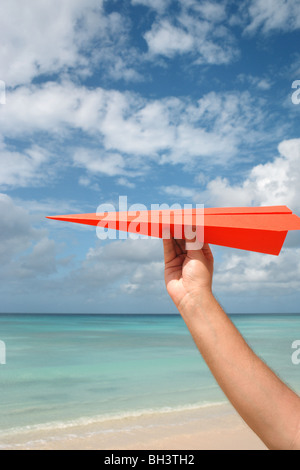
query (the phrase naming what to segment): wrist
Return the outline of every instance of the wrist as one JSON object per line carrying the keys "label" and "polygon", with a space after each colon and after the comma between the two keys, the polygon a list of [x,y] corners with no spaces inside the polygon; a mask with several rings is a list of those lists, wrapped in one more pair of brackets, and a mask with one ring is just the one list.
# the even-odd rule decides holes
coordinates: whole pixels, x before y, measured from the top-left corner
{"label": "wrist", "polygon": [[211,288],[207,288],[203,288],[196,292],[187,293],[181,301],[178,307],[179,313],[183,316],[189,315],[193,313],[197,310],[204,310],[215,301]]}

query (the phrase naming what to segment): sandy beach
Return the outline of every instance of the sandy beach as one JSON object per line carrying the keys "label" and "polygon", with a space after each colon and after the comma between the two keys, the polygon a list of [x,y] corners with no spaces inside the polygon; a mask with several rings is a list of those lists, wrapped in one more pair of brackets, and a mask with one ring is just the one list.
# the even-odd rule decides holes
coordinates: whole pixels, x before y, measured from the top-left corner
{"label": "sandy beach", "polygon": [[40,450],[174,450],[266,450],[265,446],[256,435],[252,432],[229,404],[222,404],[191,410],[173,412],[156,413],[119,419],[107,420],[102,422],[84,425],[70,425],[62,430],[54,426],[49,429],[30,430],[12,434],[1,438],[1,449]]}

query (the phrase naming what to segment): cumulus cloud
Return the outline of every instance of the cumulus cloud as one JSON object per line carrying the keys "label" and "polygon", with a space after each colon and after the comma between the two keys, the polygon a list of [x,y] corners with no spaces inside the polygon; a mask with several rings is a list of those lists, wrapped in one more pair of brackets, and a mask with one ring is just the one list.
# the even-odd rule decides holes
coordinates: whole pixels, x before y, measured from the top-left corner
{"label": "cumulus cloud", "polygon": [[[230,178],[232,167],[246,173],[252,149],[267,148],[270,142],[279,141],[281,122],[274,126],[274,119],[268,115],[266,103],[246,93],[224,91],[208,93],[196,99],[167,97],[156,99],[128,91],[115,91],[107,80],[143,81],[142,67],[164,66],[179,56],[187,67],[214,64],[228,64],[239,56],[235,35],[238,27],[243,27],[248,34],[296,31],[299,26],[299,0],[271,1],[254,0],[242,2],[243,20],[239,24],[229,17],[229,2],[151,0],[128,0],[122,14],[113,10],[120,2],[106,2],[101,0],[27,1],[26,8],[17,0],[2,0],[0,7],[0,79],[7,81],[6,105],[0,108],[0,185],[4,190],[50,184],[49,180],[68,170],[68,177],[75,175],[83,193],[87,187],[102,188],[98,176],[112,177],[120,185],[130,188],[136,187],[130,179],[170,165],[179,165],[194,178],[196,172],[205,171],[198,178],[198,183],[205,191],[190,187],[184,179],[182,188],[172,177],[182,177],[171,170],[170,181],[162,190],[166,196],[184,198],[211,205],[261,205],[286,204],[300,214],[297,184],[300,176],[299,139],[281,142],[277,156],[272,160],[255,163],[241,181],[240,174]],[[50,296],[49,279],[53,280],[51,287],[56,294],[74,293],[79,300],[87,299],[92,291],[96,307],[104,291],[115,297],[121,293],[142,298],[150,293],[161,295],[164,291],[161,241],[144,240],[104,243],[81,253],[67,274],[60,269],[68,264],[68,258],[58,259],[58,248],[47,231],[36,228],[34,223],[40,223],[40,215],[55,213],[87,212],[78,201],[59,201],[53,198],[27,201],[27,205],[0,194],[0,249],[2,292],[14,282],[16,286]],[[221,289],[243,292],[252,288],[256,294],[263,288],[273,293],[279,285],[286,293],[292,288],[298,289],[298,241],[290,236],[280,258],[224,250],[221,263],[216,266],[216,284]],[[273,84],[266,76],[258,77],[254,73],[240,78],[256,89],[267,91]],[[152,9],[138,25],[133,25],[134,7],[138,5]],[[212,167],[221,171],[222,177],[214,177],[207,183],[208,175]],[[64,226],[58,223],[52,227],[61,229],[57,237],[63,238]],[[89,230],[71,224],[67,230]],[[84,86],[97,82],[103,86]],[[295,63],[294,74],[300,68]]]}
{"label": "cumulus cloud", "polygon": [[[81,267],[73,272],[71,278],[83,293],[91,289],[96,293],[100,286],[106,293],[116,297],[123,295],[128,299],[132,296],[136,299],[150,294],[156,298],[165,299],[163,253],[161,240],[134,240],[128,239],[124,241],[114,241],[105,245],[99,245],[90,249]],[[223,296],[231,293],[238,296],[246,292],[249,297],[254,292],[256,300],[260,293],[266,298],[277,294],[279,289],[282,297],[300,289],[300,248],[285,246],[279,257],[225,248],[219,249],[212,247],[216,257],[214,281],[214,290],[217,295]]]}
{"label": "cumulus cloud", "polygon": [[33,276],[35,277],[38,272],[38,276],[47,276],[56,272],[57,271],[56,256],[56,245],[54,240],[51,240],[44,236],[41,240],[39,240],[33,248],[31,253],[26,256],[23,255],[20,259],[20,267],[23,272],[23,276]]}
{"label": "cumulus cloud", "polygon": [[90,249],[80,267],[72,272],[66,280],[66,285],[75,284],[82,293],[87,293],[91,291],[101,297],[104,288],[106,293],[113,292],[115,296],[119,296],[122,292],[131,295],[134,291],[140,296],[147,295],[152,292],[163,293],[164,285],[163,256],[162,244],[161,240],[148,239],[146,240],[141,239],[135,240],[129,238],[125,240],[116,240],[104,245],[100,245]]}
{"label": "cumulus cloud", "polygon": [[79,149],[74,153],[73,159],[76,166],[82,167],[86,169],[91,173],[98,174],[104,174],[110,176],[114,176],[126,173],[124,169],[125,165],[125,161],[123,157],[119,154],[115,153],[108,153],[103,155],[103,153],[95,150]]}
{"label": "cumulus cloud", "polygon": [[16,186],[19,187],[25,187],[29,185],[33,186],[37,184],[45,183],[52,172],[51,168],[48,166],[51,156],[49,152],[42,148],[36,145],[34,145],[22,152],[11,150],[5,145],[0,146],[0,184],[3,188]]}
{"label": "cumulus cloud", "polygon": [[[35,76],[45,73],[54,73],[60,71],[66,67],[82,66],[87,65],[84,57],[80,55],[80,45],[76,39],[76,24],[84,13],[84,4],[78,0],[61,2],[55,0],[50,4],[44,1],[37,3],[33,1],[27,2],[26,8],[20,8],[19,2],[12,0],[3,0],[1,4],[0,25],[1,44],[5,47],[1,47],[0,59],[2,73],[4,73],[3,79],[11,86],[32,81]],[[91,7],[96,7],[96,1],[88,0],[87,5],[87,13]],[[102,0],[99,4],[101,10]]]}
{"label": "cumulus cloud", "polygon": [[210,1],[199,2],[195,0],[189,0],[183,3],[187,6],[192,7],[195,11],[200,13],[201,17],[209,21],[216,23],[223,21],[226,17],[226,3]]}
{"label": "cumulus cloud", "polygon": [[28,199],[24,200],[16,198],[14,201],[17,206],[21,207],[29,213],[32,220],[34,221],[38,221],[47,214],[56,214],[58,206],[61,212],[65,214],[73,212],[80,213],[84,208],[81,201],[73,199],[44,198],[36,200],[32,199]]}
{"label": "cumulus cloud", "polygon": [[276,31],[286,32],[295,30],[300,28],[300,0],[287,0],[283,1],[279,0],[252,0],[248,8],[249,22],[245,30],[246,33],[254,33],[258,30],[260,30],[264,33],[270,33]]}
{"label": "cumulus cloud", "polygon": [[57,248],[54,241],[49,239],[46,230],[34,228],[28,210],[15,203],[12,198],[7,195],[2,193],[0,196],[0,217],[1,221],[0,242],[0,262],[1,266],[0,273],[0,277],[8,282],[17,282],[25,278],[38,278],[56,272],[57,263],[56,256]]}
{"label": "cumulus cloud", "polygon": [[160,23],[153,26],[152,29],[145,34],[145,38],[146,40],[151,54],[158,54],[163,55],[170,58],[177,54],[181,54],[189,52],[193,49],[194,43],[193,37],[188,33],[183,30],[172,25],[166,19]]}
{"label": "cumulus cloud", "polygon": [[[236,184],[225,178],[216,178],[207,183],[205,192],[195,187],[188,188],[177,186],[166,187],[161,190],[170,196],[177,195],[182,198],[188,198],[210,207],[261,206],[286,205],[300,216],[299,188],[300,172],[300,139],[281,141],[278,147],[278,155],[266,163],[255,165],[241,182]],[[288,235],[282,251],[279,257],[229,249],[216,250],[218,259],[214,281],[216,292],[231,292],[235,293],[252,292],[257,296],[260,292],[264,295],[274,295],[279,288],[282,295],[299,290],[300,284],[300,237],[298,232],[290,231]]]}
{"label": "cumulus cloud", "polygon": [[24,209],[15,205],[13,201],[8,195],[0,193],[0,217],[1,221],[0,242],[0,253],[1,265],[2,265],[10,261],[15,255],[28,249],[30,246],[33,240],[38,240],[40,232],[32,228],[28,214]]}
{"label": "cumulus cloud", "polygon": [[164,12],[167,9],[171,2],[171,0],[131,0],[132,5],[142,5],[148,7],[157,11],[160,13]]}
{"label": "cumulus cloud", "polygon": [[224,4],[212,2],[196,2],[192,0],[185,2],[179,2],[179,13],[165,17],[162,15],[153,23],[151,29],[145,33],[144,37],[148,45],[149,52],[151,56],[164,56],[168,58],[172,58],[178,55],[188,54],[192,56],[195,64],[221,64],[228,63],[234,60],[238,57],[238,50],[235,45],[235,40],[229,29],[220,23],[226,18],[225,8]]}
{"label": "cumulus cloud", "polygon": [[116,150],[124,154],[134,155],[151,159],[161,164],[166,163],[190,165],[193,161],[213,156],[215,163],[225,164],[229,158],[237,154],[241,141],[250,145],[256,142],[259,135],[267,138],[267,134],[263,132],[264,114],[253,101],[248,93],[209,93],[194,103],[184,99],[167,98],[160,100],[141,100],[136,97],[120,94],[114,94],[107,106],[107,112],[103,120],[99,125],[103,134],[103,142],[107,150]]}
{"label": "cumulus cloud", "polygon": [[[99,87],[92,90],[69,82],[56,83],[50,82],[45,84],[19,87],[10,93],[8,105],[4,107],[0,115],[0,127],[3,134],[0,150],[0,158],[4,164],[0,183],[9,186],[25,186],[31,184],[43,183],[43,175],[54,175],[58,168],[75,165],[85,169],[91,174],[104,174],[110,176],[133,176],[148,172],[152,163],[181,165],[192,168],[196,161],[205,160],[206,165],[211,163],[223,165],[238,154],[242,144],[250,148],[260,140],[267,142],[271,135],[263,131],[268,121],[266,114],[262,111],[263,103],[253,99],[248,92],[208,93],[195,102],[188,99],[168,97],[160,100],[146,99],[135,93],[106,90]],[[24,142],[35,140],[35,146],[30,146],[22,152],[5,143],[5,138],[20,139]],[[43,149],[44,143],[47,135],[47,152]],[[276,138],[276,129],[273,129],[272,138]],[[64,142],[64,150],[62,155],[61,146]]]}
{"label": "cumulus cloud", "polygon": [[270,79],[265,77],[261,77],[255,76],[248,74],[239,74],[237,78],[241,83],[245,83],[251,85],[249,86],[255,87],[260,90],[265,91],[269,90],[272,86],[272,83]]}
{"label": "cumulus cloud", "polygon": [[169,196],[175,197],[174,196],[188,200],[190,199],[194,199],[196,197],[197,191],[195,188],[182,187],[177,185],[173,185],[169,186],[165,186],[161,188],[161,192]]}
{"label": "cumulus cloud", "polygon": [[[208,183],[205,193],[195,196],[195,200],[200,197],[199,202],[206,198],[207,203],[212,207],[241,206],[251,206],[286,205],[300,216],[299,189],[300,167],[300,138],[281,142],[278,147],[279,155],[269,162],[254,166],[245,179],[239,184],[232,184],[225,178],[216,178]],[[279,289],[282,294],[299,291],[300,281],[300,241],[298,232],[289,232],[283,249],[279,257],[233,250],[223,253],[223,261],[216,266],[216,274],[215,279],[216,291],[221,290],[225,292],[252,292],[272,295]]]}
{"label": "cumulus cloud", "polygon": [[300,166],[300,139],[294,139],[281,142],[278,147],[279,155],[271,161],[253,167],[245,180],[238,184],[232,184],[225,178],[219,178],[212,180],[208,183],[205,195],[206,199],[211,206],[225,206],[236,205],[237,200],[240,206],[263,205],[288,205],[291,209],[300,213],[299,190]]}
{"label": "cumulus cloud", "polygon": [[101,112],[104,112],[107,101],[113,92],[109,93],[101,88],[90,90],[86,87],[76,85],[69,81],[63,81],[62,83],[56,82],[48,82],[42,85],[21,86],[9,93],[7,99],[7,105],[1,108],[0,121],[0,125],[1,133],[7,137],[22,137],[30,135],[40,132],[45,132],[54,136],[58,139],[66,139],[71,129],[76,128],[84,131],[95,132],[97,129],[97,122],[101,117]]}
{"label": "cumulus cloud", "polygon": [[105,248],[101,246],[89,250],[87,257],[87,259],[94,259],[101,256],[104,261],[115,260],[121,263],[126,263],[130,262],[137,263],[146,264],[150,262],[157,262],[161,261],[162,248],[162,244],[161,240],[152,239],[142,240],[144,239],[133,240],[129,238],[124,241],[116,241],[107,245]]}
{"label": "cumulus cloud", "polygon": [[[132,6],[143,5],[157,12],[149,29],[141,32],[148,46],[149,53],[145,54],[131,41],[132,25],[132,18],[115,11],[107,12],[105,0],[53,0],[52,2],[28,0],[25,8],[21,7],[18,0],[2,0],[0,7],[0,41],[2,45],[0,56],[1,79],[5,81],[8,88],[30,83],[38,77],[44,80],[51,75],[62,74],[75,76],[80,79],[84,79],[96,73],[113,80],[137,81],[145,80],[141,71],[150,58],[162,57],[173,58],[178,55],[189,55],[192,60],[191,65],[200,64],[226,64],[236,60],[239,54],[234,33],[229,26],[233,21],[229,14],[228,2],[217,2],[188,0],[177,2],[166,0],[131,0]],[[241,2],[241,10],[245,16],[243,26],[248,33],[253,33],[258,30],[268,33],[274,31],[293,31],[300,27],[299,0],[287,0],[283,2],[279,0],[253,0],[249,2]]]}
{"label": "cumulus cloud", "polygon": [[[28,0],[25,7],[16,0],[2,0],[0,7],[0,41],[2,45],[0,53],[0,59],[1,79],[5,80],[8,87],[29,83],[36,77],[60,73],[75,72],[77,76],[85,77],[92,74],[94,69],[98,68],[98,63],[106,64],[105,74],[110,70],[119,78],[136,79],[135,72],[126,62],[130,62],[131,50],[129,46],[125,52],[121,50],[127,40],[128,30],[125,19],[118,12],[105,13],[104,0],[67,0],[63,2],[56,0],[51,2]],[[99,48],[94,47],[96,40]]]}
{"label": "cumulus cloud", "polygon": [[[163,293],[163,280],[162,245],[161,240],[133,240],[129,239],[97,244],[94,248],[89,249],[83,261],[70,266],[70,257],[59,258],[59,244],[49,237],[47,230],[34,228],[32,221],[32,215],[6,194],[0,194],[0,216],[1,220],[0,243],[0,264],[1,292],[3,299],[13,295],[9,301],[10,309],[15,305],[22,309],[27,310],[27,305],[19,305],[20,298],[24,299],[29,293],[36,292],[38,298],[49,298],[54,295],[59,299],[72,294],[82,306],[86,300],[93,296],[92,309],[99,307],[100,311],[105,310],[105,295],[117,299],[121,295],[131,295],[128,286],[133,285],[138,291],[138,297],[142,299],[144,295]],[[31,201],[30,210],[39,211],[51,206],[51,201],[46,201],[42,203]],[[72,310],[74,306],[71,301],[68,308]],[[60,274],[61,268],[69,268]]]}
{"label": "cumulus cloud", "polygon": [[222,262],[216,265],[216,271],[214,280],[216,292],[220,291],[240,293],[245,292],[255,292],[256,297],[260,292],[264,295],[275,295],[280,291],[281,295],[299,291],[300,285],[300,265],[299,261],[300,253],[300,248],[294,249],[286,249],[282,251],[279,257],[258,254],[256,253],[235,253],[225,254]]}

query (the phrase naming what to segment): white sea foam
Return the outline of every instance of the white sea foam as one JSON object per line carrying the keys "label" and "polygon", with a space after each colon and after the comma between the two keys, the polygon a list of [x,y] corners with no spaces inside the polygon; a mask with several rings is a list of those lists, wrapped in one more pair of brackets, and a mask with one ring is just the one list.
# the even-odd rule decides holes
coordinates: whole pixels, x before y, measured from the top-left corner
{"label": "white sea foam", "polygon": [[[72,430],[72,428],[84,427],[111,422],[124,421],[133,418],[137,418],[163,414],[169,414],[179,412],[198,410],[213,407],[217,407],[226,404],[224,400],[223,402],[207,402],[171,407],[165,407],[144,409],[115,413],[104,414],[91,417],[83,417],[72,420],[60,421],[56,421],[19,427],[16,427],[0,431],[0,439],[2,438],[17,435],[24,435],[26,434],[45,431],[46,432],[53,432],[61,430]],[[105,432],[110,432],[110,430],[106,428]],[[50,440],[57,440],[54,436]],[[69,437],[78,437],[76,434]],[[0,449],[4,447],[0,444]]]}

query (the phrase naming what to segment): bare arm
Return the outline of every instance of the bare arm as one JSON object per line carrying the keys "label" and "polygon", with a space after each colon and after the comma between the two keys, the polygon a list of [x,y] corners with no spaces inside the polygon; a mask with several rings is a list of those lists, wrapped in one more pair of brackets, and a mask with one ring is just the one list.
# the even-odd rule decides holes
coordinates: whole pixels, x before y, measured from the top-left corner
{"label": "bare arm", "polygon": [[212,293],[213,256],[208,245],[204,245],[202,250],[185,252],[184,241],[172,240],[164,240],[165,266],[165,279],[168,292],[182,316],[199,350],[221,388],[237,411],[245,421],[266,445],[270,449],[300,449],[300,398],[281,381],[270,369],[267,365],[257,357],[215,299]]}

